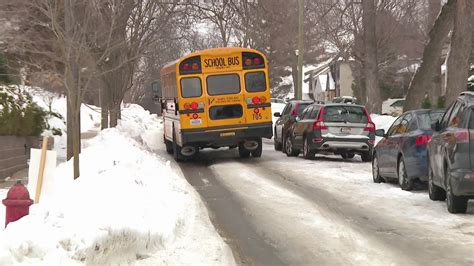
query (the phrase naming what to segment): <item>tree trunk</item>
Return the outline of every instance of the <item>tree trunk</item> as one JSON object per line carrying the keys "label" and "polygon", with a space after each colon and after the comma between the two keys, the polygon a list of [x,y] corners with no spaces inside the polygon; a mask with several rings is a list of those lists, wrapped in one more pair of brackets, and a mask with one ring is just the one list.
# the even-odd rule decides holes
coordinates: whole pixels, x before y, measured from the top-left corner
{"label": "tree trunk", "polygon": [[441,8],[441,0],[430,0],[428,4],[428,15],[426,25],[426,33],[430,34],[429,33],[434,24],[436,20],[439,15]]}
{"label": "tree trunk", "polygon": [[473,11],[474,3],[470,0],[457,0],[454,22],[454,26],[450,48],[447,63],[446,103],[448,104],[454,101],[460,92],[467,90],[467,81],[469,73],[469,58],[471,53],[472,43],[472,21],[474,20]]}
{"label": "tree trunk", "polygon": [[109,105],[107,99],[108,99],[108,95],[106,86],[104,86],[100,89],[100,93],[101,117],[101,128],[102,130],[108,128],[109,126]]}
{"label": "tree trunk", "polygon": [[67,118],[66,123],[67,129],[67,155],[66,159],[69,161],[73,156],[74,155],[73,150],[73,134],[74,130],[73,125],[73,113],[70,102],[72,100],[68,98],[71,96],[67,96]]}
{"label": "tree trunk", "polygon": [[120,109],[120,103],[112,103],[111,107],[110,108],[110,127],[113,128],[117,126],[118,122],[119,115]]}
{"label": "tree trunk", "polygon": [[367,106],[370,113],[381,113],[381,107],[382,103],[378,81],[378,73],[377,50],[376,27],[376,11],[375,0],[362,0],[363,15],[362,19],[364,31],[365,59],[364,66],[367,94]]}
{"label": "tree trunk", "polygon": [[406,111],[420,108],[425,94],[435,95],[431,97],[435,102],[431,102],[435,107],[438,96],[441,95],[441,78],[442,50],[453,24],[456,0],[449,0],[447,4],[444,5],[429,34],[429,40],[424,49],[422,61],[421,65],[415,74],[411,82],[407,94],[404,109]]}
{"label": "tree trunk", "polygon": [[74,179],[76,179],[80,176],[79,159],[81,144],[81,139],[80,141],[81,136],[80,131],[80,107],[79,110],[75,110],[73,120],[73,132],[72,137],[73,135],[73,152],[74,156],[73,161],[74,175]]}

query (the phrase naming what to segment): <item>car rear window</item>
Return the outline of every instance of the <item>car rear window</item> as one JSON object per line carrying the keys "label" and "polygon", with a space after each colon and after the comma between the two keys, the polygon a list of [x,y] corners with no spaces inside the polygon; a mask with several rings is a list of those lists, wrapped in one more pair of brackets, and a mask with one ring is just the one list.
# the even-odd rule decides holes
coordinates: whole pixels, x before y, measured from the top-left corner
{"label": "car rear window", "polygon": [[297,114],[301,114],[304,109],[311,104],[309,103],[299,103],[297,106]]}
{"label": "car rear window", "polygon": [[324,119],[323,117],[324,122],[339,122],[360,123],[367,123],[368,119],[362,107],[354,106],[329,106],[324,108]]}
{"label": "car rear window", "polygon": [[433,112],[429,113],[417,114],[418,119],[419,129],[425,130],[433,128],[430,126],[440,120],[443,114],[443,112]]}
{"label": "car rear window", "polygon": [[241,89],[240,86],[240,79],[238,74],[228,74],[224,75],[215,75],[207,77],[207,88],[209,95],[219,95],[234,94],[239,93]]}

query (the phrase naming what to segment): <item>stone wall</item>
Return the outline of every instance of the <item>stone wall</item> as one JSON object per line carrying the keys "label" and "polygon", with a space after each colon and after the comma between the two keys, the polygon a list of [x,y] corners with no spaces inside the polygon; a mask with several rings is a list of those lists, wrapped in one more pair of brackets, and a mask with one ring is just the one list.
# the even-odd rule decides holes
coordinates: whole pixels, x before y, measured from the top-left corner
{"label": "stone wall", "polygon": [[[27,161],[29,158],[31,148],[41,148],[41,139],[36,137],[27,137],[5,136],[0,136],[0,179],[4,179],[12,175],[20,170],[24,169],[28,167]],[[54,140],[55,139],[51,138],[47,141],[49,142],[48,148],[51,149],[54,144]]]}

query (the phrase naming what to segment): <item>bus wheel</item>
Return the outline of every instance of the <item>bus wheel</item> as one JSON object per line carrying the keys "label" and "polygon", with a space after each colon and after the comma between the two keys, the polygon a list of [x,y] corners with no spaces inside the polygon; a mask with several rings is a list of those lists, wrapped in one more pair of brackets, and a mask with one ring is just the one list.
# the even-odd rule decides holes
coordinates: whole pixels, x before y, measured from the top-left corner
{"label": "bus wheel", "polygon": [[257,140],[258,144],[258,146],[255,150],[251,151],[252,157],[259,158],[261,157],[262,153],[262,140],[261,138]]}
{"label": "bus wheel", "polygon": [[249,158],[251,152],[244,147],[244,142],[240,142],[238,147],[239,155],[242,158]]}

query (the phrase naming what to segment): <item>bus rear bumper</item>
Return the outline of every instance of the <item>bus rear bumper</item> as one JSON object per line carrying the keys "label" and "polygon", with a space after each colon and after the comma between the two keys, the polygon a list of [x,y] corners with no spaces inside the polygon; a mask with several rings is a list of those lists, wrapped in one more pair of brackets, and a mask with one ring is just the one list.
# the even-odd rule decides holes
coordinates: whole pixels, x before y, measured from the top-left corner
{"label": "bus rear bumper", "polygon": [[223,128],[209,128],[197,130],[182,130],[182,139],[183,145],[190,144],[202,147],[217,147],[237,145],[241,141],[259,138],[266,138],[271,139],[273,135],[272,126],[271,122],[266,124],[246,125],[241,127]]}

